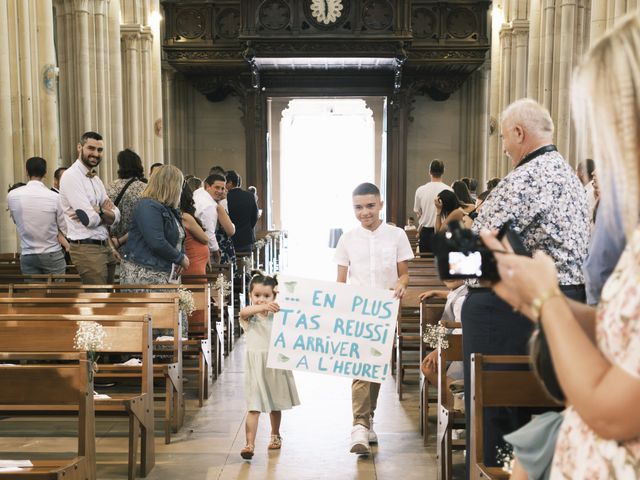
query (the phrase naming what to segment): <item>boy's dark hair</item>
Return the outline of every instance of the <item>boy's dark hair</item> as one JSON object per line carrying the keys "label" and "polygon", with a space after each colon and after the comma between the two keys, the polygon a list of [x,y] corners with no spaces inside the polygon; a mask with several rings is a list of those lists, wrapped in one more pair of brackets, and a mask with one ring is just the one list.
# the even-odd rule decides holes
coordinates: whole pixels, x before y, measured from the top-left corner
{"label": "boy's dark hair", "polygon": [[487,182],[487,190],[490,191],[493,189],[500,183],[501,179],[497,177],[495,178],[493,178],[488,181]]}
{"label": "boy's dark hair", "polygon": [[377,186],[371,183],[366,182],[359,185],[352,191],[352,196],[369,195],[374,195],[380,198],[380,191]]}
{"label": "boy's dark hair", "polygon": [[434,159],[431,163],[429,169],[430,174],[435,177],[442,177],[445,169],[444,164],[441,160],[437,159]]}
{"label": "boy's dark hair", "polygon": [[84,145],[87,141],[89,139],[93,139],[99,141],[103,140],[103,136],[98,133],[93,131],[88,131],[84,133],[83,133],[80,140],[80,145]]}
{"label": "boy's dark hair", "polygon": [[161,167],[165,164],[157,162],[150,166],[150,174],[152,173],[154,169],[158,167]]}
{"label": "boy's dark hair", "polygon": [[231,183],[234,187],[241,187],[242,185],[242,181],[240,175],[234,170],[230,170],[226,172],[226,179],[227,183]]}
{"label": "boy's dark hair", "polygon": [[140,156],[132,150],[127,148],[119,152],[117,156],[117,161],[119,168],[117,172],[119,179],[142,178],[144,174],[142,162]]}
{"label": "boy's dark hair", "polygon": [[470,191],[471,192],[475,192],[477,189],[478,184],[478,180],[474,178],[470,178],[468,187]]}
{"label": "boy's dark hair", "polygon": [[45,176],[47,170],[46,167],[46,160],[40,157],[30,157],[26,163],[26,167],[27,173],[29,177],[38,177],[40,178]]}
{"label": "boy's dark hair", "polygon": [[267,286],[274,288],[278,285],[278,281],[276,276],[270,276],[265,274],[257,270],[251,271],[252,275],[249,285],[249,293],[251,293],[254,285],[259,284]]}
{"label": "boy's dark hair", "polygon": [[219,174],[223,176],[226,176],[226,170],[221,166],[214,166],[210,168],[209,175],[215,174]]}
{"label": "boy's dark hair", "polygon": [[208,186],[214,185],[212,184],[217,181],[221,181],[225,183],[227,181],[223,175],[219,174],[210,174],[204,181],[204,183]]}
{"label": "boy's dark hair", "polygon": [[59,181],[61,177],[63,172],[68,168],[66,167],[58,167],[54,172],[54,178]]}

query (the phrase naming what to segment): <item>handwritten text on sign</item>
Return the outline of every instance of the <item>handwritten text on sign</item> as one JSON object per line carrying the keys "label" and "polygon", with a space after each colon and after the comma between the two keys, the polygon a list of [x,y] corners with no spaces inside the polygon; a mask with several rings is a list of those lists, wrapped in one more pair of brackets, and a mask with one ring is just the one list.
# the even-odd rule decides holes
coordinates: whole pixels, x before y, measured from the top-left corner
{"label": "handwritten text on sign", "polygon": [[398,301],[393,298],[393,291],[345,285],[341,283],[327,282],[283,275],[279,277],[280,290],[277,300],[282,310],[274,316],[267,366],[271,368],[308,371],[355,378],[380,383],[391,373],[389,363],[394,337],[398,306]]}

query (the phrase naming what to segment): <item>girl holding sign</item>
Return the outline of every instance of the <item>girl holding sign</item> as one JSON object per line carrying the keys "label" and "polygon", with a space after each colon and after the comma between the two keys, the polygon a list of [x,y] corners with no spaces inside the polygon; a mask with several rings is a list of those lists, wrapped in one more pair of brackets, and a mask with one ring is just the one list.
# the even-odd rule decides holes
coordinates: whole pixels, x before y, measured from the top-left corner
{"label": "girl holding sign", "polygon": [[242,458],[250,459],[254,456],[255,441],[260,412],[270,413],[271,435],[268,449],[281,449],[282,441],[279,430],[281,421],[281,411],[300,404],[292,371],[267,368],[267,357],[274,314],[280,310],[279,304],[275,302],[277,282],[276,278],[258,273],[252,277],[249,286],[251,305],[240,311],[240,323],[246,334],[245,381],[245,391],[248,409],[245,428],[246,432],[246,445],[241,451]]}

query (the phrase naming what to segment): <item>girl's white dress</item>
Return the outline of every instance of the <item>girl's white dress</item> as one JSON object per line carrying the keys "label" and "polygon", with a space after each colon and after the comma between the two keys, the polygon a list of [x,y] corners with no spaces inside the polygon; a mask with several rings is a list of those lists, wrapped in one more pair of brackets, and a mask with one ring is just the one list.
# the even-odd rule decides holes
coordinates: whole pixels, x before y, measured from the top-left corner
{"label": "girl's white dress", "polygon": [[240,323],[246,334],[245,377],[245,392],[248,410],[253,411],[268,412],[285,410],[300,404],[295,382],[291,371],[278,369],[267,368],[267,358],[273,320],[273,313],[269,313],[267,316],[255,315]]}

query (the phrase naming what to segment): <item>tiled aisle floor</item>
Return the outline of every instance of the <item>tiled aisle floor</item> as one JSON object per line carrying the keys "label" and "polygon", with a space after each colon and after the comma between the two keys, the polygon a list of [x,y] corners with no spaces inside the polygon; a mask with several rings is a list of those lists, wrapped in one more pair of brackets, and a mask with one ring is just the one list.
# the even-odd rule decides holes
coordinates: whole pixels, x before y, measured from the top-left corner
{"label": "tiled aisle floor", "polygon": [[[261,415],[255,455],[252,461],[244,461],[238,453],[244,445],[244,409],[242,364],[244,345],[241,339],[226,360],[224,372],[214,384],[211,397],[200,410],[194,400],[187,400],[187,416],[185,425],[169,445],[165,445],[159,429],[156,438],[156,466],[147,478],[151,480],[166,479],[245,479],[304,480],[329,479],[333,480],[366,479],[396,480],[435,479],[435,446],[423,447],[418,426],[417,385],[406,385],[403,402],[397,400],[394,381],[385,382],[381,390],[375,428],[379,437],[379,445],[373,448],[373,455],[367,458],[349,453],[350,416],[350,383],[348,379],[312,374],[295,374],[302,405],[292,410],[283,412],[283,448],[279,451],[267,451],[269,424],[267,414]],[[0,458],[21,458],[19,452],[60,451],[63,446],[73,452],[75,438],[53,439],[42,432],[40,422],[7,420],[0,422],[0,452],[15,452],[11,455],[0,453]],[[97,445],[98,479],[126,479],[126,453],[125,422],[99,419]],[[72,418],[58,422],[62,430],[73,429]],[[7,438],[7,433],[25,435],[20,438]]]}

